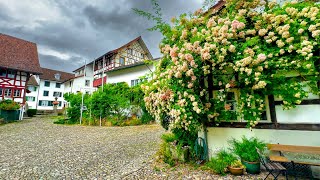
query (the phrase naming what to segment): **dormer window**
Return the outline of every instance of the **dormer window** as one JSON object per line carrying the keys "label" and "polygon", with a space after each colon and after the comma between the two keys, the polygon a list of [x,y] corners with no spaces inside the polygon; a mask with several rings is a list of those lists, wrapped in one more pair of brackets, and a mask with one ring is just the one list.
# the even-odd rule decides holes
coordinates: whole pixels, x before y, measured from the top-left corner
{"label": "dormer window", "polygon": [[54,77],[56,80],[60,80],[61,76],[62,75],[58,73],[54,75]]}

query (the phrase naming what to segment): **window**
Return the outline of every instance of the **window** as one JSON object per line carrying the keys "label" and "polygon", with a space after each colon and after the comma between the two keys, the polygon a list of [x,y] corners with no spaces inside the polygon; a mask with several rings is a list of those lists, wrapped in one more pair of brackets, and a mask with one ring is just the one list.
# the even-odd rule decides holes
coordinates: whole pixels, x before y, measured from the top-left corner
{"label": "window", "polygon": [[50,87],[50,81],[45,81],[44,84],[45,87]]}
{"label": "window", "polygon": [[49,101],[43,100],[39,100],[39,106],[48,106],[49,105]]}
{"label": "window", "polygon": [[28,97],[27,95],[26,100],[30,102],[34,102],[35,101],[35,97],[29,96]]}
{"label": "window", "polygon": [[57,73],[55,74],[54,75],[54,76],[56,80],[60,80],[61,74]]}
{"label": "window", "polygon": [[[245,114],[244,117],[241,117],[237,116],[237,104],[239,96],[239,90],[233,89],[229,91],[231,92],[226,92],[225,95],[225,100],[223,105],[224,110],[222,110],[220,116],[221,120],[225,121],[226,120],[230,120],[244,122],[246,122],[247,119]],[[261,115],[261,121],[270,121],[271,117],[270,116],[269,105],[268,101],[268,97],[266,96],[264,103],[263,111]],[[219,91],[214,91],[214,96],[215,98],[219,98],[221,95]],[[255,106],[254,104],[251,106]]]}
{"label": "window", "polygon": [[127,51],[128,54],[132,55],[133,54],[133,50],[130,48],[128,48]]}
{"label": "window", "polygon": [[140,80],[138,79],[134,79],[136,80],[131,80],[131,86],[135,86],[138,85]]}
{"label": "window", "polygon": [[142,53],[140,53],[141,58],[144,58],[144,54]]}
{"label": "window", "polygon": [[90,80],[85,80],[85,86],[90,86]]}
{"label": "window", "polygon": [[5,89],[4,94],[5,96],[10,97],[11,97],[12,91],[12,89]]}
{"label": "window", "polygon": [[8,70],[8,78],[15,78],[15,76],[16,72],[12,70]]}
{"label": "window", "polygon": [[14,92],[14,97],[21,97],[21,90],[19,89],[15,89]]}
{"label": "window", "polygon": [[125,65],[125,61],[124,57],[120,57],[119,61],[120,65]]}
{"label": "window", "polygon": [[0,69],[0,77],[6,77],[7,71],[4,69]]}
{"label": "window", "polygon": [[56,88],[60,88],[61,87],[61,83],[56,83]]}
{"label": "window", "polygon": [[0,98],[3,94],[3,90],[4,89],[0,88]]}
{"label": "window", "polygon": [[43,91],[43,96],[49,96],[49,91]]}
{"label": "window", "polygon": [[53,95],[53,97],[62,97],[62,92],[54,92]]}

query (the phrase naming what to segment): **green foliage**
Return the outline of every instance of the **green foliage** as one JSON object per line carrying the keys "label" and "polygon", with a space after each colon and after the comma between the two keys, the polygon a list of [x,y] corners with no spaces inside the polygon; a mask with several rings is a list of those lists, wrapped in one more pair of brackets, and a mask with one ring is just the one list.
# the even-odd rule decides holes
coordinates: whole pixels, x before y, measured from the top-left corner
{"label": "green foliage", "polygon": [[130,108],[130,88],[127,83],[122,82],[124,83],[106,84],[105,83],[103,90],[100,87],[98,91],[97,91],[93,93],[91,100],[91,105],[92,113],[93,117],[97,118],[102,117],[116,117],[118,121],[124,120],[127,116],[127,109]]}
{"label": "green foliage", "polygon": [[[73,123],[79,122],[80,118],[80,110],[82,102],[82,96],[84,96],[84,106],[89,107],[90,103],[90,98],[88,94],[81,95],[83,94],[80,93],[76,93],[78,94],[65,94],[64,96],[65,100],[69,102],[70,103],[70,107],[67,108],[67,114],[70,119],[68,120]],[[83,117],[88,116],[88,112],[87,111],[83,111]]]}
{"label": "green foliage", "polygon": [[36,115],[37,111],[37,109],[28,109],[27,112],[28,117],[32,117]]}
{"label": "green foliage", "polygon": [[219,174],[225,175],[225,174],[227,171],[227,167],[230,166],[238,166],[237,161],[237,157],[232,153],[225,150],[222,150],[218,151],[215,157],[211,158],[211,160],[210,161],[206,163],[206,166],[214,171]]}
{"label": "green foliage", "polygon": [[166,134],[162,134],[161,138],[163,141],[168,143],[173,142],[177,140],[178,140],[176,136],[174,135],[176,134],[170,133],[164,133]]}
{"label": "green foliage", "polygon": [[232,151],[241,158],[241,160],[247,161],[250,162],[255,162],[259,161],[259,155],[256,150],[257,147],[260,151],[263,151],[266,146],[266,143],[262,141],[255,137],[248,138],[244,136],[240,139],[242,140],[231,139],[229,142]]}
{"label": "green foliage", "polygon": [[224,160],[217,157],[213,157],[212,159],[211,157],[211,160],[207,162],[205,166],[209,168],[210,169],[212,169],[215,173],[223,175],[225,175],[227,170],[227,164]]}
{"label": "green foliage", "polygon": [[11,100],[4,100],[0,101],[0,110],[17,110],[21,107],[20,106],[18,103]]}

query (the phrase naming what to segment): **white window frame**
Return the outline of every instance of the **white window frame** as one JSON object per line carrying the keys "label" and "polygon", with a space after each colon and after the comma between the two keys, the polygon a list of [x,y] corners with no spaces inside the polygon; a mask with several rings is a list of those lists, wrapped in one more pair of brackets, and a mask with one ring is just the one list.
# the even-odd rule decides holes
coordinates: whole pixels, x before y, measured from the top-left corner
{"label": "white window frame", "polygon": [[7,87],[4,91],[4,96],[7,97],[11,97],[12,95],[12,89],[8,88]]}
{"label": "white window frame", "polygon": [[21,90],[19,89],[14,89],[13,93],[14,91],[13,97],[21,97]]}

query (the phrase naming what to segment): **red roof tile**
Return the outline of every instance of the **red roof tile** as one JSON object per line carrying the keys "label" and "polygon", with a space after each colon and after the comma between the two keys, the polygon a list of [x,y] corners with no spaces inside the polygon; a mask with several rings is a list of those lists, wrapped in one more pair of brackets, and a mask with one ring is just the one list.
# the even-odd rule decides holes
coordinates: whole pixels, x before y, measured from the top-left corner
{"label": "red roof tile", "polygon": [[0,67],[1,67],[29,72],[35,74],[41,74],[41,71],[38,56],[37,48],[36,44],[31,42],[16,38],[8,35],[2,34],[0,32]]}
{"label": "red roof tile", "polygon": [[[42,70],[43,74],[41,76],[40,74],[40,79],[47,80],[62,82],[64,82],[70,79],[72,79],[76,76],[74,74],[60,71],[44,68],[42,68]],[[56,74],[60,74],[60,79],[56,79]]]}

